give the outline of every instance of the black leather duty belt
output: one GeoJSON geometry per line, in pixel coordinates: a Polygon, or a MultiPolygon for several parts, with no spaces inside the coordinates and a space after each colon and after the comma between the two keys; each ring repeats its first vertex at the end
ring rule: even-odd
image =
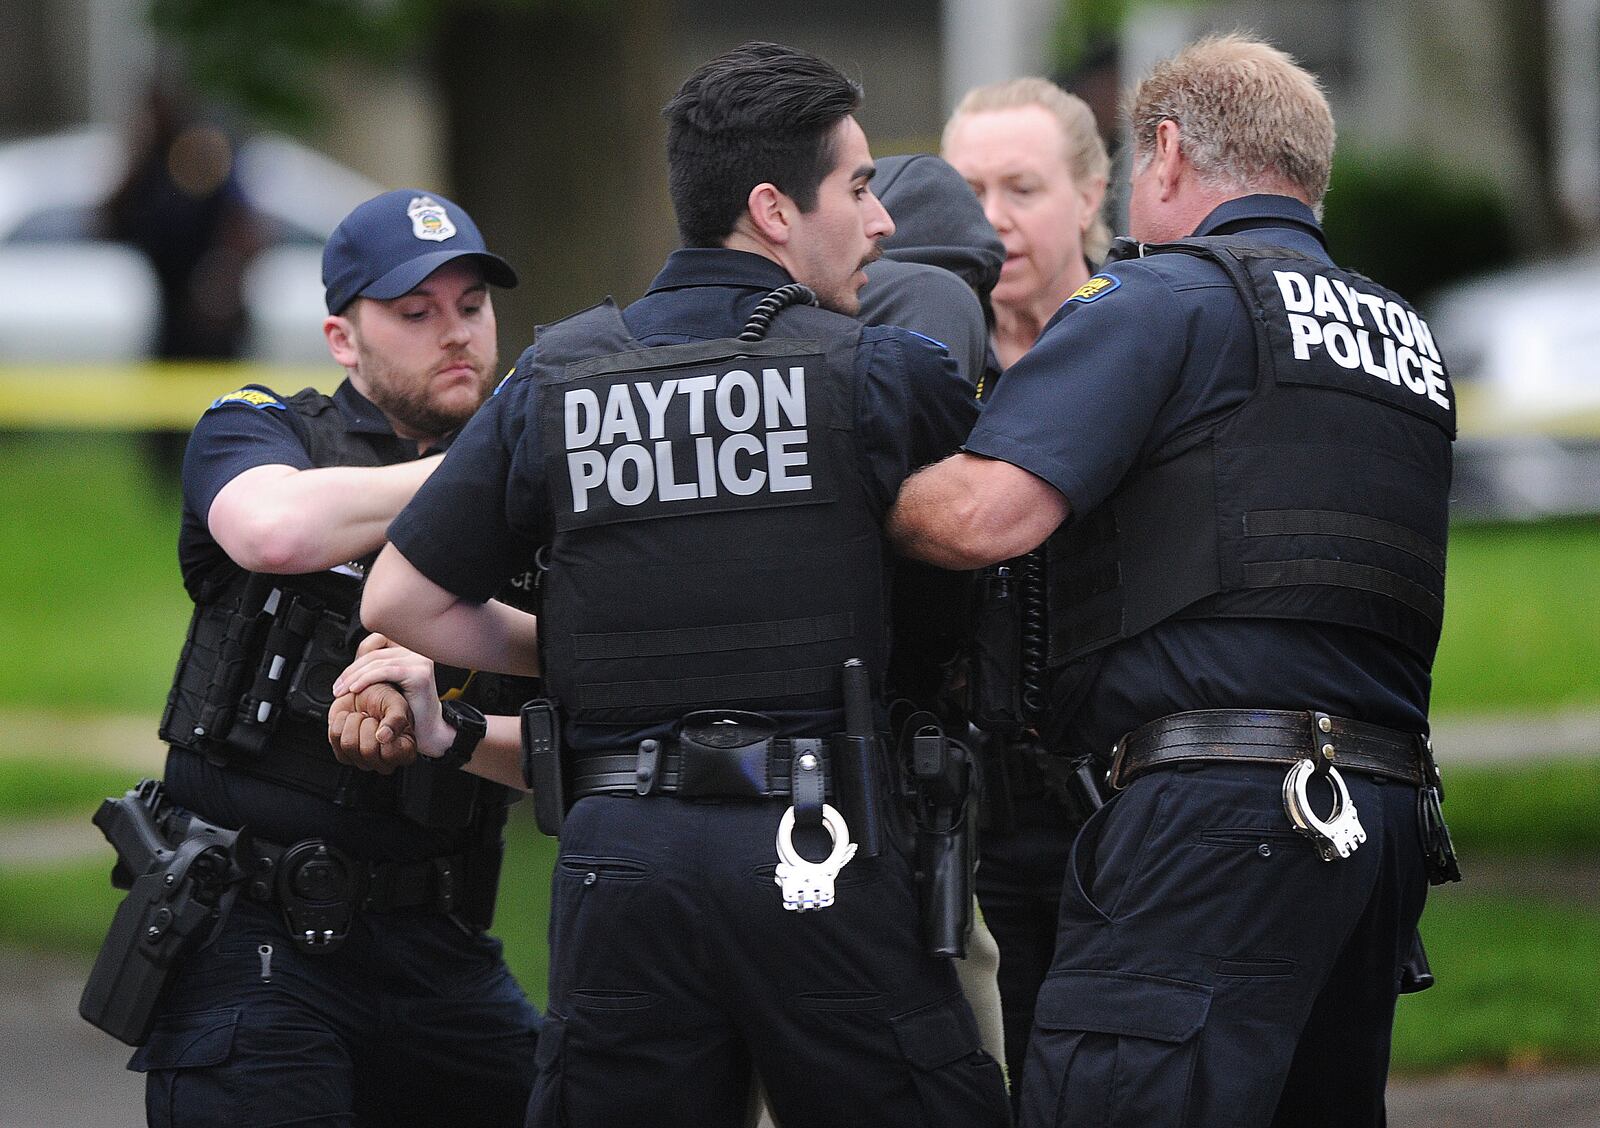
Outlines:
{"type": "Polygon", "coordinates": [[[1431,763],[1426,737],[1314,711],[1257,710],[1194,710],[1165,716],[1133,730],[1115,744],[1108,782],[1119,791],[1135,778],[1151,770],[1184,763],[1207,762],[1252,763],[1287,765],[1309,757],[1317,763],[1398,780],[1420,787],[1425,783],[1425,763],[1431,763]]]}
{"type": "Polygon", "coordinates": [[[806,756],[813,756],[820,767],[826,795],[833,796],[833,784],[828,751],[829,741],[822,738],[774,738],[728,748],[719,748],[682,741],[643,740],[636,751],[612,753],[569,753],[572,802],[590,795],[674,795],[680,798],[716,798],[754,800],[775,797],[791,797],[795,764],[806,756]]]}
{"type": "Polygon", "coordinates": [[[250,837],[247,862],[255,871],[245,883],[245,892],[253,901],[281,907],[294,902],[342,902],[355,911],[382,913],[409,910],[447,914],[455,911],[465,886],[465,875],[472,861],[468,852],[411,861],[354,859],[321,839],[306,839],[284,847],[250,837]]]}

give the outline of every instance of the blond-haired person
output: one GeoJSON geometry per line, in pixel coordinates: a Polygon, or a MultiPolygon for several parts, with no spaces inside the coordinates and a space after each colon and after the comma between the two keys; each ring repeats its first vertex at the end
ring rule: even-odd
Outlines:
{"type": "Polygon", "coordinates": [[[1455,402],[1428,324],[1401,297],[1331,261],[1317,218],[1333,153],[1334,121],[1316,79],[1271,45],[1237,34],[1199,41],[1157,66],[1132,97],[1130,232],[1146,246],[1095,275],[1001,382],[962,452],[907,481],[891,514],[890,533],[906,552],[949,567],[976,567],[1050,542],[1051,699],[1044,729],[1055,751],[1096,756],[1116,794],[1079,832],[1066,873],[1053,966],[1040,994],[1023,1085],[1023,1126],[1380,1126],[1395,998],[1429,883],[1460,875],[1425,817],[1435,778],[1425,736],[1431,671],[1441,620],[1455,402]]]}
{"type": "Polygon", "coordinates": [[[1091,110],[1083,101],[1043,78],[1026,77],[972,89],[963,97],[945,126],[940,154],[962,174],[977,195],[1008,254],[991,299],[995,316],[994,341],[1001,368],[1007,368],[1029,349],[1062,303],[1087,280],[1109,246],[1110,232],[1101,214],[1109,171],[1109,159],[1091,110]]]}
{"type": "MultiPolygon", "coordinates": [[[[1088,104],[1045,79],[1026,77],[974,88],[961,99],[943,131],[943,156],[965,178],[1005,246],[1006,259],[990,299],[994,314],[992,342],[1002,370],[1025,354],[1063,303],[1086,282],[1109,246],[1110,232],[1101,213],[1110,161],[1088,104]]],[[[1041,760],[1032,739],[992,739],[988,747],[991,820],[982,839],[976,890],[987,922],[1000,949],[999,975],[1007,1065],[1014,1101],[1020,1090],[1035,1000],[1052,960],[1060,894],[1069,847],[1088,811],[1061,786],[1067,776],[1054,761],[1041,760]]]]}

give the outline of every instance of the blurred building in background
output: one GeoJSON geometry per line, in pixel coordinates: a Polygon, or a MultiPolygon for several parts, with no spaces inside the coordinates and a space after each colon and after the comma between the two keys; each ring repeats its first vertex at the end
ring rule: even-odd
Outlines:
{"type": "MultiPolygon", "coordinates": [[[[1543,437],[1548,405],[1563,405],[1567,445],[1599,431],[1600,287],[1600,0],[812,0],[800,5],[754,7],[734,0],[437,0],[437,18],[384,60],[342,55],[308,76],[321,108],[289,138],[235,113],[231,174],[263,225],[261,246],[242,279],[247,327],[241,355],[269,361],[322,364],[318,246],[341,214],[377,189],[413,184],[448,192],[471,210],[523,273],[524,285],[496,298],[506,352],[529,340],[536,324],[609,293],[624,302],[638,295],[676,239],[666,190],[660,106],[695,64],[747,38],[774,38],[820,52],[866,83],[862,121],[879,154],[934,149],[947,110],[968,86],[1024,73],[1048,73],[1089,99],[1116,149],[1118,96],[1154,61],[1203,31],[1253,28],[1291,51],[1326,81],[1340,128],[1340,155],[1327,223],[1343,257],[1441,312],[1472,419],[1543,437]],[[1557,295],[1549,301],[1501,301],[1509,286],[1460,280],[1515,258],[1528,266],[1509,285],[1557,295]]],[[[160,282],[137,251],[108,243],[90,221],[126,174],[127,138],[149,77],[194,44],[156,37],[146,18],[151,9],[201,11],[178,0],[33,0],[10,5],[0,28],[0,300],[13,315],[0,324],[0,364],[26,359],[116,360],[150,355],[159,343],[160,282]]],[[[265,10],[267,20],[398,10],[357,0],[238,0],[218,11],[265,10]]],[[[1549,481],[1571,478],[1572,465],[1546,466],[1549,481]]]]}

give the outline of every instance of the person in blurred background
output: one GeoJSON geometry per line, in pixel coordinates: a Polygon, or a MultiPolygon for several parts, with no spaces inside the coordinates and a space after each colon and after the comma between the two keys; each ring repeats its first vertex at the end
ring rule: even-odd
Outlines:
{"type": "MultiPolygon", "coordinates": [[[[160,360],[231,360],[243,354],[248,326],[242,283],[246,266],[263,245],[261,223],[241,191],[235,167],[236,148],[227,131],[200,113],[185,90],[173,79],[159,74],[152,82],[131,131],[127,172],[101,208],[100,225],[106,238],[131,245],[148,257],[160,287],[159,326],[153,355],[160,360]]],[[[169,478],[177,477],[186,438],[177,432],[155,432],[147,442],[157,467],[169,478]]]]}
{"type": "Polygon", "coordinates": [[[1042,78],[1026,77],[973,89],[963,97],[945,126],[940,154],[967,180],[983,205],[986,216],[1005,244],[1006,261],[991,294],[995,317],[994,343],[1001,368],[1008,367],[1032,346],[1046,322],[1090,275],[1109,245],[1110,233],[1101,213],[1109,175],[1109,159],[1091,111],[1083,101],[1042,78]]]}

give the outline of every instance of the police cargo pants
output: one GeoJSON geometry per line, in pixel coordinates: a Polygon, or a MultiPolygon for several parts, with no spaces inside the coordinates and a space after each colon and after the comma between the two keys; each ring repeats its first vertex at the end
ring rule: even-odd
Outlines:
{"type": "Polygon", "coordinates": [[[1342,773],[1368,838],[1350,857],[1327,862],[1289,824],[1280,800],[1284,769],[1274,766],[1204,764],[1155,771],[1139,778],[1088,821],[1072,848],[1063,892],[1055,960],[1039,996],[1021,1103],[1023,1128],[1364,1128],[1381,1125],[1393,1015],[1401,972],[1428,887],[1416,816],[1416,788],[1350,771],[1342,773]]]}
{"type": "Polygon", "coordinates": [[[489,935],[471,935],[442,914],[358,914],[340,950],[312,956],[294,946],[277,911],[239,898],[221,934],[187,961],[164,999],[151,1039],[133,1055],[129,1068],[147,1073],[146,1112],[151,1128],[390,1128],[456,1125],[511,1126],[523,1122],[540,1020],[501,958],[500,942],[489,935]]]}
{"type": "Polygon", "coordinates": [[[892,849],[875,859],[856,857],[840,872],[834,906],[804,913],[784,910],[774,873],[781,801],[711,803],[668,797],[595,796],[580,800],[566,818],[552,891],[550,996],[527,1123],[534,1128],[734,1128],[745,1123],[752,1065],[763,1080],[775,1118],[783,1128],[1000,1128],[1011,1119],[999,1064],[985,1051],[950,961],[924,956],[909,864],[892,849]]]}

